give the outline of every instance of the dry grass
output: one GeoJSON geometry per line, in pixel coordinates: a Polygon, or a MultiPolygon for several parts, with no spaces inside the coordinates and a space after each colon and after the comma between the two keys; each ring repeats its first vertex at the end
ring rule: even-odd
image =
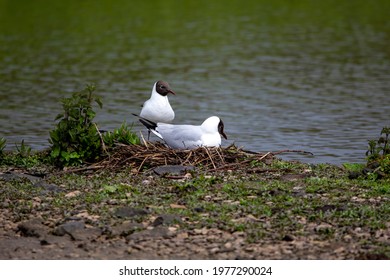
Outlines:
{"type": "Polygon", "coordinates": [[[227,147],[200,147],[196,149],[189,150],[179,149],[172,149],[159,142],[148,142],[144,140],[144,145],[128,145],[120,144],[105,153],[108,155],[100,161],[85,167],[68,169],[64,172],[80,172],[90,170],[98,170],[102,169],[116,171],[130,167],[139,172],[144,168],[152,168],[165,165],[176,165],[202,167],[206,171],[210,172],[229,169],[246,169],[250,168],[250,164],[255,161],[259,162],[270,163],[274,160],[276,155],[290,152],[311,154],[305,151],[289,150],[285,150],[274,152],[261,153],[259,152],[248,151],[238,147],[233,144],[227,147]]]}
{"type": "Polygon", "coordinates": [[[257,153],[245,151],[233,145],[225,148],[213,148],[201,147],[191,150],[178,150],[172,149],[158,142],[157,143],[145,142],[144,145],[122,145],[118,146],[111,151],[110,155],[100,162],[95,165],[102,168],[113,169],[120,169],[130,165],[139,171],[144,167],[150,168],[166,165],[200,166],[208,170],[217,170],[247,164],[254,160],[263,160],[273,158],[272,153],[257,153]]]}

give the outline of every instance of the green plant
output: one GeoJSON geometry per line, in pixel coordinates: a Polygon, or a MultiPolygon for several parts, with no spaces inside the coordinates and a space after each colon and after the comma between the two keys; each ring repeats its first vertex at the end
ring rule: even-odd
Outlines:
{"type": "Polygon", "coordinates": [[[390,144],[389,140],[390,131],[390,127],[384,127],[381,131],[380,136],[378,140],[369,140],[368,145],[369,145],[368,149],[366,153],[367,159],[367,165],[373,169],[371,173],[375,174],[374,178],[377,178],[379,174],[381,178],[387,174],[390,174],[390,144]]]}
{"type": "Polygon", "coordinates": [[[3,154],[3,152],[6,146],[6,139],[2,137],[0,139],[0,156],[4,155],[3,154]]]}
{"type": "Polygon", "coordinates": [[[368,161],[373,161],[390,154],[390,146],[389,139],[390,131],[390,127],[384,127],[381,131],[380,136],[378,140],[369,140],[368,143],[369,146],[367,151],[366,154],[368,161]]]}
{"type": "Polygon", "coordinates": [[[116,129],[112,132],[105,132],[102,137],[103,137],[103,140],[106,145],[112,147],[116,143],[120,143],[128,145],[132,144],[135,145],[140,144],[140,140],[138,136],[132,130],[132,125],[130,128],[125,121],[124,121],[120,127],[120,128],[116,129]]]}
{"type": "Polygon", "coordinates": [[[23,158],[29,157],[31,154],[31,147],[30,147],[24,143],[24,140],[22,140],[20,146],[16,145],[15,145],[18,152],[18,155],[23,158]]]}
{"type": "Polygon", "coordinates": [[[95,85],[87,85],[84,90],[72,94],[72,97],[62,99],[63,113],[58,115],[55,120],[60,120],[54,130],[50,131],[50,137],[49,141],[52,145],[50,155],[56,164],[62,166],[67,166],[80,164],[84,162],[95,161],[100,155],[102,145],[97,125],[92,121],[96,114],[92,106],[95,101],[102,109],[102,99],[94,94],[95,89],[95,85]]]}

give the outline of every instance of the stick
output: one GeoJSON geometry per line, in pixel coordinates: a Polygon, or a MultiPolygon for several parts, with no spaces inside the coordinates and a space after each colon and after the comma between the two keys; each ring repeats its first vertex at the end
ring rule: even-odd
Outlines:
{"type": "Polygon", "coordinates": [[[283,153],[299,153],[311,155],[315,155],[313,153],[301,150],[281,150],[279,151],[273,152],[269,152],[273,155],[275,155],[283,153]]]}
{"type": "Polygon", "coordinates": [[[215,165],[213,160],[211,156],[207,147],[204,147],[206,151],[206,152],[208,155],[215,170],[216,166],[217,165],[215,165]]]}
{"type": "Polygon", "coordinates": [[[95,122],[94,125],[96,129],[96,131],[97,131],[100,138],[103,152],[109,156],[109,154],[106,148],[102,135],[97,126],[95,122]]]}

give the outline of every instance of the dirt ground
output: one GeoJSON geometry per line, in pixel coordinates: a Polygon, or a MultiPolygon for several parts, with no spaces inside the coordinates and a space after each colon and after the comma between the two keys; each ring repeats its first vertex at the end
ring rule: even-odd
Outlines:
{"type": "MultiPolygon", "coordinates": [[[[155,216],[148,214],[150,209],[136,209],[122,206],[110,225],[105,225],[100,222],[98,217],[90,216],[86,210],[74,211],[73,216],[65,219],[60,215],[47,220],[40,217],[41,213],[32,213],[28,219],[17,222],[11,222],[17,214],[3,208],[0,217],[0,259],[387,259],[385,254],[372,253],[372,246],[353,241],[354,236],[350,234],[345,235],[342,242],[334,240],[319,241],[314,237],[285,235],[282,239],[278,238],[272,239],[268,238],[255,243],[247,243],[246,232],[228,232],[215,228],[183,229],[180,223],[186,223],[185,217],[170,214],[155,216]],[[146,221],[140,223],[132,221],[134,217],[148,215],[146,221]]],[[[326,230],[329,225],[325,224],[309,224],[313,231],[326,230]]],[[[357,229],[354,235],[361,239],[365,237],[370,237],[373,233],[361,231],[357,229]]],[[[389,230],[375,233],[378,239],[388,239],[389,230]]],[[[40,203],[39,198],[34,198],[35,203],[40,203]]]]}
{"type": "MultiPolygon", "coordinates": [[[[352,209],[358,213],[359,207],[375,207],[384,211],[389,208],[379,208],[384,204],[389,204],[388,195],[365,199],[366,189],[359,188],[363,194],[352,193],[350,197],[341,197],[345,191],[330,186],[331,191],[339,191],[335,197],[341,201],[328,202],[327,193],[320,189],[309,193],[309,186],[303,184],[306,177],[314,174],[305,175],[286,169],[286,174],[272,176],[281,182],[288,180],[287,189],[273,187],[265,193],[253,187],[244,188],[248,200],[252,202],[255,196],[267,203],[272,200],[276,201],[280,198],[283,203],[295,197],[297,202],[301,203],[308,216],[292,217],[293,230],[287,229],[281,234],[271,228],[273,223],[278,223],[278,211],[286,211],[276,205],[271,216],[252,216],[250,203],[241,211],[247,211],[238,216],[234,213],[228,212],[237,223],[254,225],[255,230],[260,223],[262,229],[266,229],[264,236],[251,239],[249,230],[226,230],[213,222],[200,227],[186,216],[174,211],[183,207],[183,195],[179,189],[172,190],[173,179],[162,181],[159,177],[141,176],[135,184],[139,189],[131,189],[133,193],[139,193],[140,200],[155,194],[155,204],[165,197],[180,194],[174,204],[168,204],[157,211],[151,207],[136,207],[129,205],[127,200],[115,199],[105,199],[96,204],[89,195],[101,192],[101,185],[97,191],[95,183],[91,183],[90,187],[79,187],[93,180],[94,175],[82,177],[86,181],[78,182],[82,176],[74,176],[54,185],[55,177],[48,181],[18,172],[0,172],[1,195],[3,199],[0,203],[0,259],[115,259],[307,259],[389,259],[390,218],[382,227],[374,228],[359,226],[362,222],[357,220],[351,227],[337,227],[337,212],[347,211],[343,204],[350,199],[352,209]],[[320,217],[310,220],[310,216],[317,215],[319,210],[306,207],[307,203],[317,198],[322,204],[317,207],[326,215],[330,212],[328,221],[334,221],[334,225],[320,217]],[[41,187],[36,191],[29,193],[36,186],[41,187]],[[166,186],[162,187],[160,182],[165,182],[166,186]]],[[[237,209],[235,202],[220,198],[222,185],[211,178],[204,181],[206,192],[201,196],[210,206],[230,203],[237,209]]],[[[204,209],[195,207],[191,210],[207,220],[210,214],[204,209]]],[[[107,179],[116,187],[115,180],[128,187],[124,177],[107,179]]],[[[261,175],[272,183],[271,177],[261,170],[261,175]]],[[[257,188],[263,185],[248,181],[257,188]]],[[[218,216],[218,207],[211,215],[218,216]]],[[[186,194],[188,199],[192,199],[193,194],[186,194]]],[[[179,187],[186,187],[186,180],[179,187]]],[[[105,191],[116,191],[106,187],[105,191]]],[[[102,178],[96,177],[99,184],[102,178]]],[[[236,190],[233,184],[232,191],[236,190]]],[[[189,201],[188,207],[192,207],[189,201]]]]}

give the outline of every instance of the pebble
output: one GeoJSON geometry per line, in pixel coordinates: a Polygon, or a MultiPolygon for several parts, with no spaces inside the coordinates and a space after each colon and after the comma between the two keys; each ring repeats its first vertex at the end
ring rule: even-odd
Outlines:
{"type": "Polygon", "coordinates": [[[79,196],[81,193],[81,191],[75,190],[77,191],[70,192],[65,195],[66,198],[71,198],[79,196]]]}

